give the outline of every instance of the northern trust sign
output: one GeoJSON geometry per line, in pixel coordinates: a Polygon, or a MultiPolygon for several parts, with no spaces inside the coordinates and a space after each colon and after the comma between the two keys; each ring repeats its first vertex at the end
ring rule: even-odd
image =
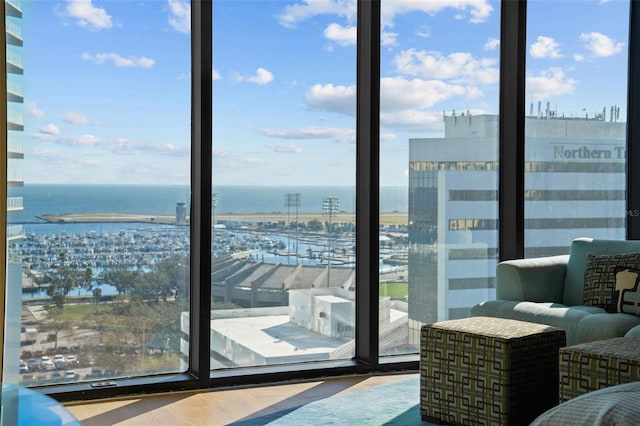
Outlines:
{"type": "Polygon", "coordinates": [[[595,148],[584,145],[562,144],[552,144],[553,152],[553,159],[562,160],[624,160],[626,157],[626,146],[612,146],[604,148],[595,148]]]}

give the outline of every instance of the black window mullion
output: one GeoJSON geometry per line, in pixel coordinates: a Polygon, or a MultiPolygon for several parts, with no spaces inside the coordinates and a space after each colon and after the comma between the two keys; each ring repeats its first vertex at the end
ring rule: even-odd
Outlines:
{"type": "Polygon", "coordinates": [[[524,257],[524,212],[525,108],[526,11],[526,0],[502,0],[501,5],[500,69],[499,132],[499,228],[499,252],[500,260],[504,260],[524,257]]]}
{"type": "Polygon", "coordinates": [[[209,386],[210,362],[211,263],[212,166],[212,0],[197,0],[191,2],[191,34],[192,64],[191,94],[192,98],[191,150],[191,234],[190,303],[189,372],[196,376],[198,387],[205,388],[209,386]]]}
{"type": "Polygon", "coordinates": [[[640,76],[640,6],[637,0],[630,0],[630,7],[628,76],[627,95],[627,130],[626,149],[627,153],[626,170],[626,183],[627,211],[631,213],[626,216],[627,223],[626,225],[627,239],[640,239],[640,215],[632,213],[640,211],[640,171],[632,165],[640,164],[640,150],[639,141],[640,133],[638,123],[640,123],[640,84],[638,80],[640,76]]]}
{"type": "Polygon", "coordinates": [[[378,365],[379,348],[378,303],[379,278],[378,273],[379,241],[379,126],[380,88],[380,0],[359,0],[357,22],[357,108],[356,131],[356,309],[356,347],[355,356],[357,360],[374,367],[378,365]]]}

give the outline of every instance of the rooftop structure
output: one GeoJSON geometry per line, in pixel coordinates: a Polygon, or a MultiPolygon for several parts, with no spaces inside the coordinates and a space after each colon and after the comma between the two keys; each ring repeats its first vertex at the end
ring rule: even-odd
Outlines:
{"type": "MultiPolygon", "coordinates": [[[[231,367],[269,365],[293,362],[303,362],[336,359],[349,359],[354,355],[355,306],[354,293],[349,291],[337,288],[323,289],[292,290],[290,297],[291,302],[289,306],[262,308],[216,310],[212,312],[211,327],[211,347],[212,357],[211,364],[214,369],[231,367]]],[[[393,301],[388,298],[382,298],[380,304],[381,351],[392,350],[401,342],[407,342],[407,318],[406,303],[393,301]]],[[[188,313],[183,313],[182,330],[188,332],[188,313]]],[[[184,341],[182,347],[186,347],[184,341]]]]}

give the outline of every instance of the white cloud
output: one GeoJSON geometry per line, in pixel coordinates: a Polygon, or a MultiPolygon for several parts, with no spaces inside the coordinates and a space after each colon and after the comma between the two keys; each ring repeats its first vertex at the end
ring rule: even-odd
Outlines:
{"type": "Polygon", "coordinates": [[[589,33],[581,33],[580,40],[585,42],[585,47],[593,56],[601,58],[611,56],[622,51],[624,44],[623,42],[617,42],[613,39],[599,32],[593,32],[589,33]]]}
{"type": "Polygon", "coordinates": [[[393,27],[393,21],[397,15],[416,12],[422,12],[432,16],[448,8],[462,12],[456,15],[456,19],[467,19],[473,23],[485,22],[492,12],[493,8],[488,0],[465,0],[431,1],[398,0],[390,0],[381,3],[382,23],[383,27],[393,27]]]}
{"type": "Polygon", "coordinates": [[[381,45],[384,46],[393,46],[397,45],[397,38],[398,34],[394,32],[386,31],[382,31],[381,34],[381,45]]]}
{"type": "Polygon", "coordinates": [[[43,129],[40,130],[40,134],[31,135],[33,139],[65,146],[96,146],[100,144],[101,140],[95,136],[87,134],[88,135],[62,135],[55,125],[50,125],[56,128],[57,133],[50,132],[48,133],[43,132],[43,129]]]}
{"type": "Polygon", "coordinates": [[[556,96],[574,93],[578,81],[574,79],[567,77],[561,68],[554,67],[541,72],[536,76],[527,76],[526,83],[527,96],[532,98],[537,101],[551,98],[556,96]]]}
{"type": "Polygon", "coordinates": [[[247,78],[247,81],[255,83],[260,85],[264,85],[270,83],[274,78],[273,74],[269,71],[261,67],[256,70],[256,75],[251,77],[247,78]]]}
{"type": "Polygon", "coordinates": [[[76,19],[79,26],[88,28],[94,30],[101,30],[111,28],[112,24],[111,17],[104,8],[95,7],[90,0],[67,0],[67,4],[63,14],[76,19]]]}
{"type": "Polygon", "coordinates": [[[243,76],[239,74],[235,74],[233,77],[234,80],[240,82],[245,81],[255,83],[261,85],[265,85],[273,81],[274,77],[272,73],[264,68],[261,67],[256,70],[256,76],[243,76]]]}
{"type": "Polygon", "coordinates": [[[146,143],[133,141],[123,138],[117,138],[119,139],[104,141],[103,145],[113,153],[120,155],[145,154],[150,154],[176,156],[181,156],[190,155],[190,150],[188,147],[184,148],[177,148],[174,144],[166,143],[146,143]]]}
{"type": "Polygon", "coordinates": [[[170,143],[149,143],[133,141],[124,138],[108,139],[102,139],[93,135],[88,134],[82,135],[63,135],[55,125],[51,124],[40,129],[39,133],[31,135],[34,140],[51,143],[62,146],[81,147],[96,147],[110,152],[117,155],[131,155],[142,154],[147,155],[152,154],[166,156],[171,156],[188,157],[190,154],[190,146],[178,147],[170,143]]]}
{"type": "Polygon", "coordinates": [[[463,96],[468,93],[468,89],[460,85],[449,84],[444,81],[415,79],[408,80],[403,77],[381,78],[381,109],[386,112],[395,111],[401,111],[415,109],[431,108],[438,103],[456,96],[463,96]]]}
{"type": "Polygon", "coordinates": [[[356,26],[342,26],[336,23],[330,23],[324,32],[324,36],[328,39],[338,44],[343,46],[354,45],[356,44],[356,26]]]}
{"type": "Polygon", "coordinates": [[[64,117],[64,121],[65,121],[71,124],[88,124],[89,122],[88,118],[85,116],[81,114],[74,112],[67,112],[64,117]]]}
{"type": "Polygon", "coordinates": [[[406,130],[407,131],[432,131],[441,130],[443,125],[442,117],[442,113],[440,112],[413,110],[402,110],[404,111],[382,112],[380,116],[381,125],[386,127],[406,130]]]}
{"type": "Polygon", "coordinates": [[[346,18],[350,22],[355,22],[357,11],[355,0],[303,0],[299,3],[289,5],[285,7],[282,13],[278,16],[278,20],[281,25],[292,28],[298,23],[318,15],[334,15],[346,18]]]}
{"type": "Polygon", "coordinates": [[[37,149],[33,151],[32,156],[44,162],[49,165],[52,163],[60,163],[69,168],[70,164],[72,163],[91,166],[97,166],[102,163],[98,160],[90,158],[80,157],[76,154],[59,152],[60,151],[50,151],[37,149]]]}
{"type": "Polygon", "coordinates": [[[293,143],[286,143],[268,144],[264,145],[270,149],[277,153],[302,153],[302,149],[298,144],[291,142],[293,143]]]}
{"type": "MultiPolygon", "coordinates": [[[[458,0],[436,1],[395,0],[381,2],[381,11],[383,28],[394,26],[394,20],[397,15],[415,12],[422,12],[430,15],[434,15],[448,8],[461,12],[458,16],[464,19],[468,18],[471,23],[485,22],[494,9],[488,0],[458,0]]],[[[354,23],[357,13],[356,0],[301,0],[300,2],[292,5],[286,6],[278,17],[279,23],[286,27],[295,27],[298,23],[318,15],[334,15],[345,18],[349,23],[354,23]]]]}
{"type": "Polygon", "coordinates": [[[496,38],[489,38],[485,44],[484,46],[484,50],[487,51],[492,51],[497,49],[500,45],[500,40],[496,38]]]}
{"type": "Polygon", "coordinates": [[[36,103],[34,102],[26,102],[25,105],[29,114],[35,118],[39,119],[44,117],[45,116],[45,112],[39,109],[36,103]]]}
{"type": "Polygon", "coordinates": [[[559,45],[553,38],[544,36],[538,36],[536,42],[531,44],[529,51],[531,56],[534,58],[558,58],[562,57],[559,50],[559,45]]]}
{"type": "Polygon", "coordinates": [[[397,135],[390,133],[381,133],[379,137],[380,141],[382,142],[386,142],[390,141],[395,140],[398,138],[397,135]]]}
{"type": "MultiPolygon", "coordinates": [[[[432,130],[442,122],[441,113],[429,112],[424,110],[433,107],[440,102],[456,97],[477,97],[479,92],[476,88],[463,85],[451,84],[437,80],[425,80],[416,78],[409,80],[403,77],[381,78],[381,121],[386,127],[409,129],[432,130]]],[[[310,88],[305,97],[307,105],[313,110],[328,111],[351,116],[355,115],[356,91],[355,86],[335,86],[331,84],[322,85],[318,84],[310,88]]],[[[307,138],[322,138],[333,137],[330,128],[314,128],[283,130],[266,129],[261,132],[265,135],[273,137],[302,139],[307,138]]]]}
{"type": "Polygon", "coordinates": [[[312,127],[288,129],[276,129],[266,128],[261,130],[260,133],[265,136],[269,137],[285,139],[304,139],[308,140],[323,139],[333,140],[340,143],[355,143],[355,130],[353,129],[338,128],[334,127],[317,127],[312,127]]]}
{"type": "Polygon", "coordinates": [[[310,108],[316,110],[322,110],[335,112],[350,116],[355,115],[356,99],[356,89],[355,85],[351,86],[347,86],[328,84],[324,85],[316,84],[309,89],[305,96],[305,101],[310,108]]]}
{"type": "Polygon", "coordinates": [[[123,57],[116,53],[98,53],[94,55],[87,53],[83,53],[81,57],[86,60],[90,60],[97,64],[101,64],[111,60],[116,67],[127,67],[150,68],[155,64],[155,60],[143,56],[138,58],[133,56],[123,57]]]}
{"type": "Polygon", "coordinates": [[[574,54],[573,57],[576,62],[581,62],[585,60],[586,60],[585,56],[581,54],[574,54]]]}
{"type": "Polygon", "coordinates": [[[431,35],[431,28],[428,26],[423,26],[419,28],[416,34],[418,37],[425,38],[429,38],[431,35]]]}
{"type": "Polygon", "coordinates": [[[455,82],[479,83],[485,85],[496,83],[499,79],[499,69],[497,65],[497,59],[489,58],[475,58],[470,53],[462,52],[457,52],[444,56],[438,52],[418,51],[414,49],[409,49],[398,54],[394,60],[395,67],[399,73],[431,79],[450,79],[455,82]]]}
{"type": "Polygon", "coordinates": [[[49,124],[39,130],[40,133],[44,135],[51,135],[55,136],[60,134],[60,130],[59,129],[56,125],[52,124],[49,124]]]}
{"type": "Polygon", "coordinates": [[[169,10],[171,14],[169,18],[169,24],[178,32],[185,34],[189,34],[191,29],[191,16],[190,3],[177,0],[167,0],[168,2],[169,10]]]}
{"type": "Polygon", "coordinates": [[[213,154],[213,158],[216,167],[218,167],[232,170],[236,172],[240,170],[249,168],[253,170],[253,166],[257,166],[267,164],[266,159],[246,155],[244,154],[235,152],[218,150],[214,150],[213,154]]]}
{"type": "Polygon", "coordinates": [[[217,80],[221,80],[222,77],[221,76],[218,70],[213,69],[212,74],[212,78],[214,81],[217,80]]]}

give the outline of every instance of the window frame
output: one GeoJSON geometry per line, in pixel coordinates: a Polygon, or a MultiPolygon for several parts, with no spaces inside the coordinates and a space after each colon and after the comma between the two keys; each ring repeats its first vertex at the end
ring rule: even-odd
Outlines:
{"type": "MultiPolygon", "coordinates": [[[[402,371],[418,371],[418,354],[380,357],[378,346],[378,250],[380,154],[379,145],[380,69],[380,34],[381,0],[357,0],[358,16],[357,31],[356,206],[356,271],[360,281],[356,291],[356,351],[353,360],[305,363],[214,371],[210,370],[211,253],[212,161],[212,50],[213,0],[191,1],[192,121],[191,183],[192,194],[190,331],[189,342],[189,366],[186,373],[114,379],[115,386],[100,387],[88,382],[36,387],[32,388],[63,402],[89,400],[147,393],[216,388],[230,386],[251,385],[290,380],[303,380],[350,374],[373,374],[402,371]]],[[[525,108],[526,0],[501,0],[501,27],[499,125],[499,260],[524,257],[524,122],[525,108]]],[[[629,165],[640,164],[640,149],[635,141],[634,123],[640,123],[640,94],[637,88],[640,83],[640,14],[637,1],[630,1],[627,139],[627,211],[640,211],[640,185],[632,186],[640,180],[640,170],[629,165]]],[[[628,216],[627,221],[627,239],[640,239],[640,216],[628,216]]],[[[6,89],[2,100],[6,107],[6,89]]],[[[6,193],[3,208],[6,213],[6,193]]],[[[1,29],[5,33],[4,18],[1,29]]]]}

